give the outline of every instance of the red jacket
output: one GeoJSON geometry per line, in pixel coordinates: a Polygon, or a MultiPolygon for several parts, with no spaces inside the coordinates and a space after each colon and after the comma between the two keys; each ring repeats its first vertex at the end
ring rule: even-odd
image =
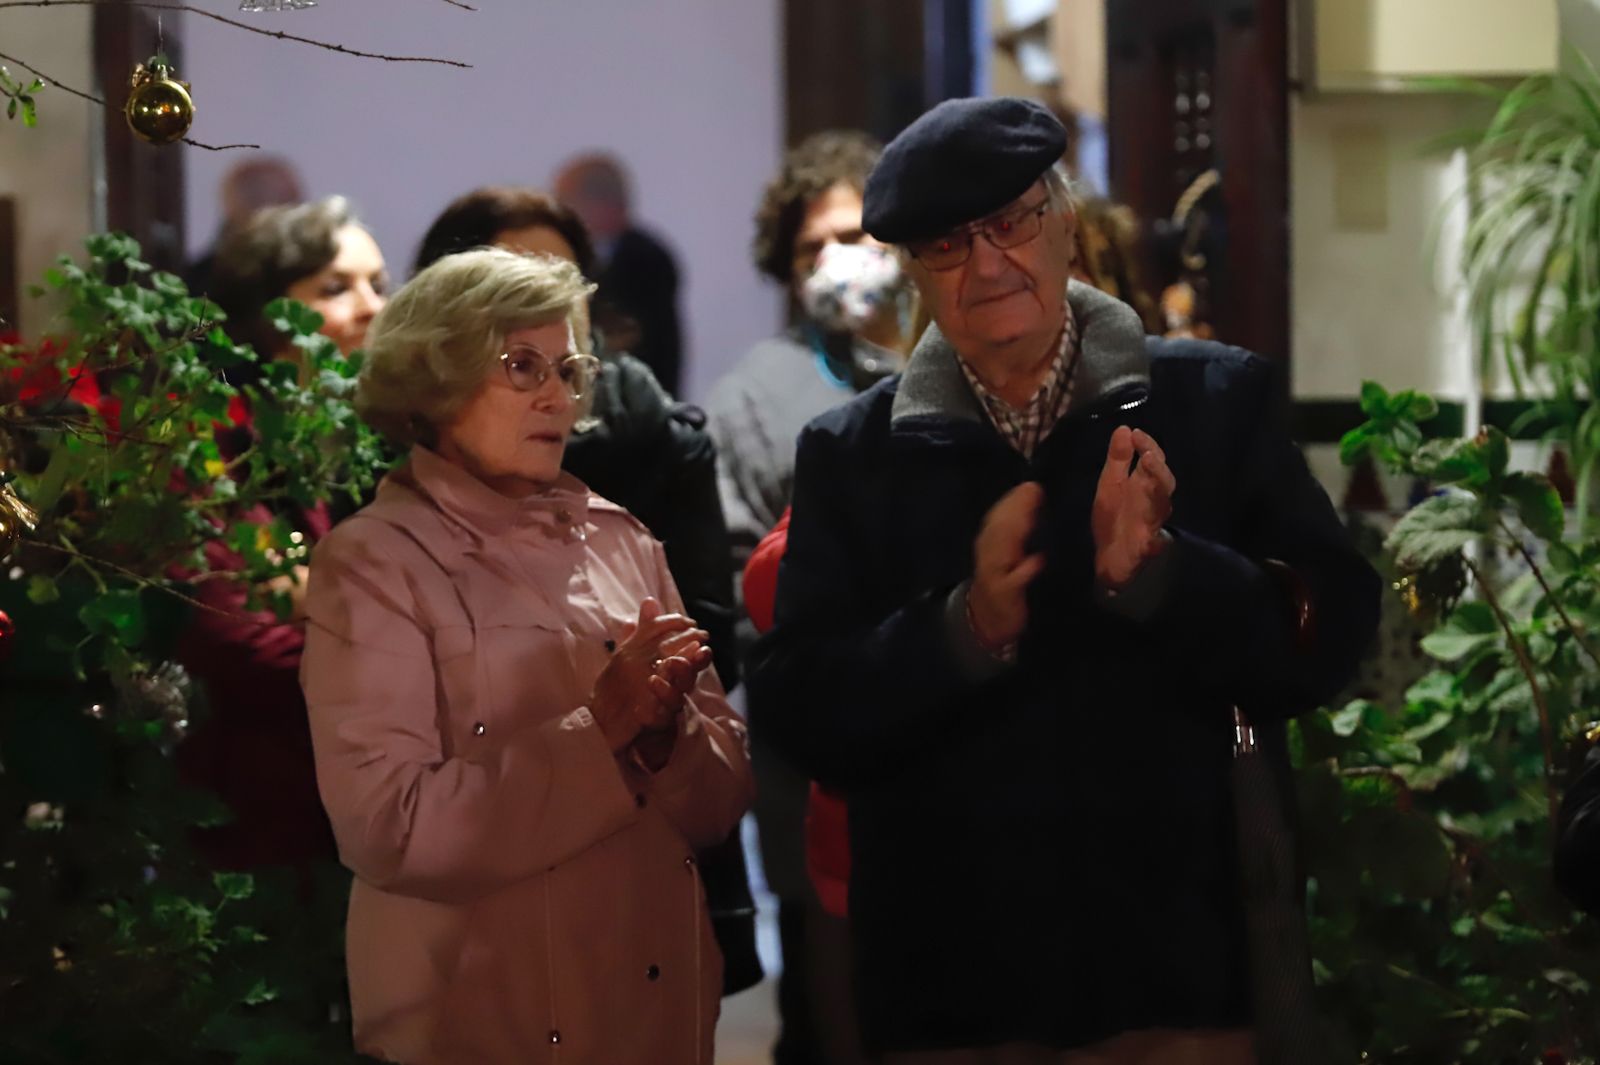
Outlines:
{"type": "MultiPolygon", "coordinates": [[[[810,792],[806,823],[807,870],[824,911],[836,917],[846,917],[850,861],[847,809],[844,799],[813,782],[810,792]]],[[[756,628],[764,633],[772,627],[779,567],[786,547],[790,515],[787,510],[778,523],[760,542],[747,563],[743,576],[743,590],[746,609],[756,628]]]]}

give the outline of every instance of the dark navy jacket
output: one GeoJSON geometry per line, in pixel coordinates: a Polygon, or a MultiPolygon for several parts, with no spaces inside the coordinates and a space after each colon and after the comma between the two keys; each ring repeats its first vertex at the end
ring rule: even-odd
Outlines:
{"type": "Polygon", "coordinates": [[[1561,807],[1554,869],[1557,882],[1570,900],[1592,915],[1600,918],[1600,747],[1587,756],[1581,773],[1566,795],[1561,807]]]}
{"type": "Polygon", "coordinates": [[[1084,342],[1074,406],[1029,462],[1008,446],[985,418],[946,341],[931,329],[904,372],[810,423],[800,439],[789,541],[778,588],[775,629],[757,648],[748,682],[752,724],[800,769],[848,797],[853,867],[850,898],[863,1036],[871,1051],[980,1046],[1015,1040],[1076,1047],[1128,1029],[1234,1027],[1250,1021],[1229,781],[1232,705],[1264,724],[1281,761],[1281,722],[1332,698],[1353,671],[1376,627],[1380,585],[1284,431],[1271,366],[1248,353],[1208,342],[1147,340],[1131,308],[1076,283],[1070,293],[1084,342]],[[1095,592],[1088,510],[1113,429],[1124,423],[1149,430],[1177,478],[1170,547],[1115,601],[1095,592]],[[999,665],[976,648],[961,610],[976,535],[986,511],[1010,488],[1032,478],[1047,492],[1036,541],[1049,563],[1030,591],[1030,620],[1014,666],[999,665]],[[1297,648],[1291,596],[1257,562],[1287,562],[1313,596],[1318,631],[1309,649],[1297,648]]]}

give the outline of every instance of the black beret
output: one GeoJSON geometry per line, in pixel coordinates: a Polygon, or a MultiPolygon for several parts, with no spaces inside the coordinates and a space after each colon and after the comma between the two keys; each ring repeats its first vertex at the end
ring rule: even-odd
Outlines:
{"type": "Polygon", "coordinates": [[[936,236],[956,226],[992,214],[1020,196],[1063,156],[1067,140],[1066,130],[1048,109],[1034,101],[1015,97],[950,99],[927,111],[889,143],[868,178],[864,195],[863,227],[873,237],[890,244],[936,236]]]}

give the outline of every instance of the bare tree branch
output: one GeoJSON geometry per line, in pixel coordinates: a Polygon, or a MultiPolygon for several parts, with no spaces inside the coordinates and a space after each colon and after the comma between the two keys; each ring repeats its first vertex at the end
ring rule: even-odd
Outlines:
{"type": "Polygon", "coordinates": [[[211,151],[223,151],[241,149],[260,149],[262,145],[251,143],[240,143],[220,145],[213,145],[186,137],[181,142],[191,146],[211,151]]]}
{"type": "Polygon", "coordinates": [[[453,6],[469,11],[477,12],[477,8],[460,0],[444,0],[444,2],[453,6]]]}
{"type": "Polygon", "coordinates": [[[4,53],[0,53],[0,59],[14,64],[28,71],[46,83],[47,87],[51,87],[59,89],[89,102],[103,106],[108,106],[105,100],[88,93],[73,88],[61,82],[26,62],[4,53]]]}
{"type": "MultiPolygon", "coordinates": [[[[31,73],[46,83],[46,87],[59,89],[89,102],[109,108],[113,107],[106,100],[74,88],[55,79],[28,63],[7,54],[0,53],[0,59],[14,64],[31,73]]],[[[260,144],[243,144],[213,145],[190,138],[184,137],[182,142],[198,148],[214,151],[241,149],[260,149],[260,144]]]]}
{"type": "Polygon", "coordinates": [[[470,69],[472,64],[459,61],[434,57],[400,56],[367,52],[328,42],[280,31],[268,30],[200,8],[192,4],[149,0],[0,0],[0,9],[84,6],[125,6],[157,11],[186,12],[259,35],[284,40],[292,41],[355,57],[375,59],[390,62],[434,64],[470,69]]]}

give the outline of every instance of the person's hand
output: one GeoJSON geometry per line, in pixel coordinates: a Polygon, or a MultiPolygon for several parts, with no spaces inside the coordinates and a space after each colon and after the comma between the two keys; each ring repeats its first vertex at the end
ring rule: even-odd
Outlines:
{"type": "Polygon", "coordinates": [[[1171,513],[1176,480],[1167,465],[1163,451],[1148,433],[1119,426],[1112,436],[1094,500],[1091,521],[1095,547],[1095,576],[1101,587],[1114,590],[1128,583],[1144,564],[1164,549],[1168,542],[1161,532],[1171,513]]]}
{"type": "Polygon", "coordinates": [[[1003,649],[1016,641],[1027,626],[1026,588],[1044,568],[1044,556],[1028,553],[1026,543],[1035,526],[1044,495],[1041,485],[1030,481],[1016,487],[999,500],[987,514],[974,545],[975,571],[968,597],[969,617],[980,642],[992,650],[1003,649]]]}
{"type": "Polygon", "coordinates": [[[711,660],[704,642],[709,636],[684,615],[665,613],[654,598],[642,601],[638,621],[629,624],[621,641],[597,679],[588,706],[614,752],[624,751],[643,730],[656,730],[671,726],[697,671],[694,663],[711,660]],[[682,679],[686,672],[692,677],[686,683],[682,679]]]}

